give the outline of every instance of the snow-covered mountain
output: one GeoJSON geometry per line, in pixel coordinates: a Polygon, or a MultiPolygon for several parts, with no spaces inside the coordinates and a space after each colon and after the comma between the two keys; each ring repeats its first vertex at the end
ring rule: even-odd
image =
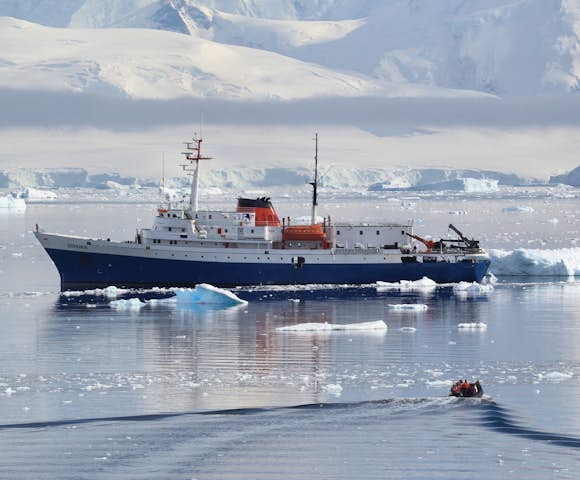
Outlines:
{"type": "MultiPolygon", "coordinates": [[[[109,30],[105,36],[109,39],[106,45],[120,55],[129,46],[130,56],[135,54],[135,43],[145,43],[151,59],[163,64],[171,63],[172,70],[198,69],[200,74],[212,75],[219,64],[231,71],[242,72],[260,62],[267,62],[262,69],[278,70],[278,61],[282,66],[280,76],[269,77],[265,82],[272,84],[294,71],[293,79],[309,72],[300,83],[325,83],[329,77],[329,95],[408,94],[401,86],[409,84],[481,91],[501,95],[531,95],[575,92],[580,85],[580,0],[185,0],[0,0],[0,15],[11,16],[54,27],[95,28],[128,27],[165,30],[189,35],[191,43],[202,45],[207,54],[201,63],[194,55],[173,65],[170,57],[161,47],[151,49],[151,45],[164,44],[180,57],[187,41],[183,40],[168,41],[152,34],[148,42],[143,34],[132,37],[124,30],[109,30]],[[225,49],[225,45],[251,47],[253,53],[242,56],[239,50],[225,49]],[[225,51],[234,52],[238,60],[231,63],[225,51]],[[223,45],[218,56],[215,42],[223,45]],[[276,57],[265,55],[264,51],[278,53],[276,57]]],[[[77,32],[71,42],[87,42],[87,50],[98,50],[104,44],[97,34],[80,39],[77,32]]],[[[40,35],[35,44],[47,40],[47,34],[29,31],[30,36],[40,35]]],[[[194,96],[204,96],[204,87],[193,85],[194,96]]],[[[223,82],[236,85],[235,79],[222,77],[223,82]]],[[[170,81],[189,81],[178,76],[170,76],[170,81]]],[[[274,96],[289,98],[282,92],[268,92],[274,96]]],[[[162,69],[151,74],[158,78],[166,72],[162,69]]],[[[149,61],[144,69],[151,70],[153,61],[149,61]]],[[[417,93],[423,96],[426,91],[420,88],[417,93]]],[[[0,66],[12,60],[4,58],[0,66]]],[[[70,73],[70,63],[64,62],[70,73]]],[[[46,65],[34,65],[39,70],[46,65]]],[[[8,29],[5,22],[0,29],[8,29]]],[[[314,86],[312,95],[318,95],[314,86]]]]}
{"type": "Polygon", "coordinates": [[[0,88],[95,93],[145,99],[171,99],[183,97],[258,100],[279,99],[283,100],[333,96],[344,97],[373,96],[468,96],[475,93],[453,91],[437,87],[407,84],[392,84],[355,72],[344,72],[268,51],[220,43],[194,36],[165,31],[138,29],[65,29],[46,27],[7,17],[0,17],[0,88]]]}

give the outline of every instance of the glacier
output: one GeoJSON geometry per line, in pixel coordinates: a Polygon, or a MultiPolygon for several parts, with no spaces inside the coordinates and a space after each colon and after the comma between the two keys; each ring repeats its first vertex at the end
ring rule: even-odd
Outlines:
{"type": "MultiPolygon", "coordinates": [[[[349,168],[323,168],[320,174],[320,187],[332,190],[351,190],[386,191],[395,189],[428,190],[449,190],[469,192],[496,192],[499,186],[533,185],[541,180],[500,172],[442,168],[400,168],[353,167],[349,168]]],[[[21,189],[24,198],[31,200],[45,199],[56,195],[50,190],[69,188],[92,188],[102,190],[137,190],[142,187],[155,188],[159,186],[160,179],[142,178],[129,175],[125,176],[115,172],[89,174],[87,170],[82,168],[18,168],[0,170],[0,188],[21,189]]],[[[201,188],[206,192],[213,188],[217,194],[230,190],[259,189],[274,187],[307,187],[312,175],[311,169],[303,167],[251,167],[249,168],[211,168],[205,171],[200,181],[201,188]]],[[[186,179],[182,176],[166,179],[165,194],[174,201],[181,199],[184,193],[189,190],[186,179]]]]}

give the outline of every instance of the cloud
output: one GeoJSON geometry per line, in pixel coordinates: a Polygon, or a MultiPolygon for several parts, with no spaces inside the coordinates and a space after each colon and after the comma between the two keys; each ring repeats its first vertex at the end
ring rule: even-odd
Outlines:
{"type": "Polygon", "coordinates": [[[355,126],[380,136],[398,135],[418,129],[446,127],[530,128],[580,125],[580,95],[504,98],[399,98],[391,99],[366,97],[360,98],[323,98],[311,100],[258,102],[252,101],[225,101],[183,98],[179,100],[160,101],[57,92],[14,90],[2,89],[0,93],[0,127],[40,127],[79,126],[128,130],[196,123],[203,115],[204,121],[212,124],[323,125],[355,126]]]}

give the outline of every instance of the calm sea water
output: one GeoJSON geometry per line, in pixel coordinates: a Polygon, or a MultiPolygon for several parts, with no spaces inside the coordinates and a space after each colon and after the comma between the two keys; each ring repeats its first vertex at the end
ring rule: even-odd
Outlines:
{"type": "MultiPolygon", "coordinates": [[[[501,278],[491,293],[458,296],[449,286],[431,291],[378,291],[372,286],[239,289],[235,293],[250,302],[244,306],[226,309],[155,304],[137,310],[112,308],[106,298],[93,298],[84,303],[58,295],[58,274],[30,232],[36,222],[51,231],[125,239],[132,238],[136,227],[149,224],[155,207],[147,204],[32,204],[24,214],[0,214],[0,478],[207,479],[519,478],[523,479],[578,478],[580,460],[580,281],[571,279],[501,278]],[[388,331],[332,332],[279,332],[275,328],[308,322],[345,324],[385,320],[388,331]],[[448,399],[449,383],[461,377],[480,378],[487,395],[481,400],[448,399]],[[427,304],[427,311],[397,311],[388,306],[400,303],[427,304]],[[459,330],[459,323],[485,322],[487,329],[459,330]]],[[[416,230],[443,235],[450,220],[495,248],[539,247],[567,248],[578,235],[579,206],[576,198],[405,199],[403,204],[383,199],[373,201],[336,199],[328,207],[334,217],[373,219],[384,214],[396,220],[419,219],[416,230]],[[535,210],[527,214],[502,214],[504,207],[525,203],[535,210]]],[[[282,215],[307,205],[279,204],[282,215]]]]}

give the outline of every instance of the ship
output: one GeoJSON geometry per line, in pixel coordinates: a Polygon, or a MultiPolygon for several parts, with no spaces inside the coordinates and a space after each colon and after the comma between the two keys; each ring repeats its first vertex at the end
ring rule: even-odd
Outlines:
{"type": "Polygon", "coordinates": [[[191,178],[189,196],[178,202],[164,198],[160,201],[152,227],[139,229],[132,240],[114,241],[109,238],[91,238],[47,232],[37,225],[34,234],[54,263],[59,273],[61,290],[84,290],[112,286],[143,289],[155,287],[192,287],[201,283],[208,283],[218,287],[238,287],[258,285],[333,284],[372,284],[378,281],[388,282],[411,281],[427,277],[438,283],[480,282],[489,270],[490,258],[477,240],[467,238],[454,226],[450,224],[457,237],[435,241],[416,235],[413,230],[413,223],[379,222],[356,224],[335,221],[328,216],[318,218],[318,134],[315,138],[314,173],[311,217],[302,225],[289,217],[279,218],[270,197],[238,198],[236,208],[228,211],[199,209],[199,183],[201,162],[211,158],[202,156],[202,138],[195,135],[185,146],[183,170],[191,178]]]}

